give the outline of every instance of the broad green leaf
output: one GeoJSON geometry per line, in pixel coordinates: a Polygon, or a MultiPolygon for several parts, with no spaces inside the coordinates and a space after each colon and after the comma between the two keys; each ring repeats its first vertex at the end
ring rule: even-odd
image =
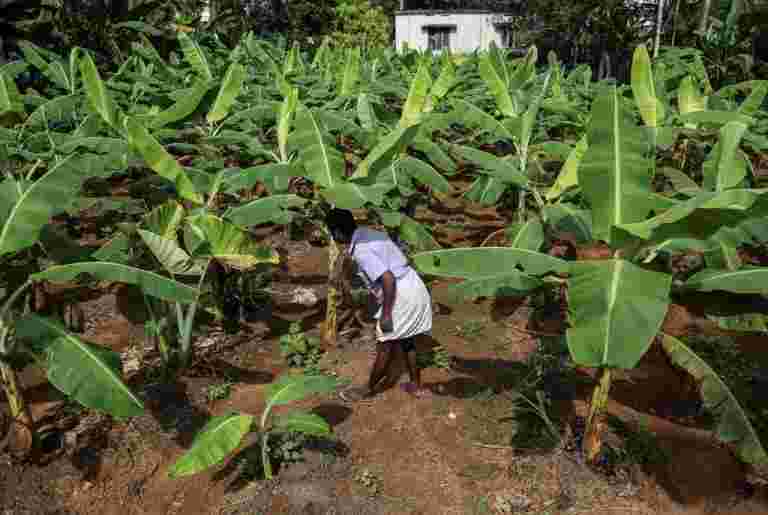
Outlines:
{"type": "Polygon", "coordinates": [[[360,78],[360,67],[361,51],[359,47],[355,47],[346,49],[346,59],[340,83],[339,92],[339,96],[344,97],[350,96],[355,92],[355,88],[360,78]]]}
{"type": "Polygon", "coordinates": [[[725,227],[710,237],[709,242],[713,243],[713,248],[707,250],[704,254],[706,265],[710,268],[733,270],[741,267],[741,261],[738,255],[738,243],[731,238],[730,228],[725,227]]]}
{"type": "Polygon", "coordinates": [[[175,238],[185,214],[183,206],[174,200],[170,200],[165,203],[155,208],[143,217],[142,224],[147,230],[164,238],[175,238]]]}
{"type": "MultiPolygon", "coordinates": [[[[278,118],[277,129],[278,149],[279,147],[281,162],[288,162],[288,154],[287,149],[289,132],[295,115],[298,103],[298,97],[299,93],[298,88],[292,87],[288,91],[281,105],[278,118]]],[[[297,130],[300,130],[297,125],[297,130]]]]}
{"type": "Polygon", "coordinates": [[[212,417],[199,433],[195,437],[191,447],[184,455],[175,462],[169,470],[169,477],[175,478],[193,475],[205,470],[221,462],[240,445],[246,434],[250,431],[255,418],[251,415],[232,412],[224,415],[212,417]]]}
{"type": "Polygon", "coordinates": [[[331,36],[324,36],[321,45],[315,53],[311,66],[313,68],[319,68],[328,56],[331,51],[330,48],[331,36]]]}
{"type": "Polygon", "coordinates": [[[246,70],[244,66],[236,62],[230,64],[226,73],[213,106],[206,116],[208,123],[214,123],[222,120],[227,116],[236,98],[240,93],[244,81],[246,77],[246,70]]]}
{"type": "Polygon", "coordinates": [[[369,94],[365,93],[359,93],[357,101],[357,116],[362,127],[366,130],[371,131],[375,130],[378,124],[378,121],[369,97],[369,94]]]}
{"type": "Polygon", "coordinates": [[[608,92],[594,100],[588,138],[589,145],[578,168],[578,181],[592,208],[594,238],[612,242],[611,227],[618,225],[642,221],[650,211],[649,199],[651,191],[651,161],[646,157],[648,146],[642,130],[635,127],[622,108],[621,99],[615,86],[611,86],[608,92]]]}
{"type": "Polygon", "coordinates": [[[455,99],[452,101],[453,111],[452,115],[456,123],[469,127],[476,127],[488,132],[498,138],[510,141],[514,141],[515,137],[511,131],[503,124],[482,109],[463,99],[455,99]]]}
{"type": "Polygon", "coordinates": [[[673,363],[681,367],[693,376],[697,383],[705,406],[717,419],[715,434],[720,441],[735,448],[736,455],[744,462],[756,465],[763,465],[768,464],[768,456],[757,433],[751,423],[750,416],[741,406],[736,398],[727,385],[709,365],[678,339],[665,334],[661,339],[662,346],[673,363]]]}
{"type": "Polygon", "coordinates": [[[86,54],[80,61],[80,69],[84,87],[91,106],[102,118],[106,123],[114,128],[119,129],[118,118],[118,109],[101,78],[98,70],[90,55],[86,54]]]}
{"type": "Polygon", "coordinates": [[[421,119],[421,114],[424,109],[431,84],[431,79],[428,68],[422,64],[419,68],[415,77],[411,83],[408,96],[402,110],[399,126],[401,128],[407,128],[419,123],[421,119]]]}
{"type": "Polygon", "coordinates": [[[509,78],[508,85],[509,90],[516,91],[524,86],[524,85],[535,77],[536,68],[536,64],[538,60],[538,50],[536,46],[532,44],[529,48],[524,59],[517,66],[509,78]]]}
{"type": "Polygon", "coordinates": [[[178,37],[182,51],[186,60],[195,71],[204,81],[209,82],[213,81],[213,75],[209,65],[208,60],[200,46],[184,32],[179,32],[178,37]]]}
{"type": "Polygon", "coordinates": [[[23,113],[24,109],[23,102],[16,86],[15,81],[0,70],[0,115],[10,112],[23,113]]]}
{"type": "Polygon", "coordinates": [[[331,204],[338,208],[345,209],[359,209],[369,203],[376,205],[381,205],[384,199],[384,195],[393,187],[387,184],[377,184],[370,186],[359,185],[351,182],[342,182],[330,188],[326,188],[321,191],[321,195],[331,204]]]}
{"type": "Polygon", "coordinates": [[[226,175],[224,179],[224,190],[232,193],[253,188],[259,182],[267,184],[278,179],[287,183],[291,177],[302,175],[295,165],[290,163],[270,163],[237,171],[237,173],[226,175]]]}
{"type": "MultiPolygon", "coordinates": [[[[14,194],[11,198],[3,194],[0,199],[0,206],[4,215],[2,229],[0,233],[0,255],[11,253],[35,245],[42,227],[49,222],[51,217],[63,211],[66,206],[64,199],[71,199],[79,190],[82,183],[87,177],[88,167],[84,166],[85,158],[65,158],[57,163],[33,183],[19,192],[17,188],[13,189],[14,194]]],[[[14,185],[6,179],[1,185],[14,185]]]]}
{"type": "Polygon", "coordinates": [[[156,129],[162,128],[169,124],[185,119],[196,111],[198,107],[210,88],[209,83],[202,80],[198,79],[194,85],[188,90],[188,94],[184,95],[180,98],[171,106],[167,109],[149,118],[149,128],[156,129]]]}
{"type": "Polygon", "coordinates": [[[274,424],[274,428],[281,431],[290,432],[296,432],[316,436],[326,436],[331,434],[331,428],[327,421],[320,416],[316,414],[300,410],[294,410],[279,417],[274,424]]]}
{"type": "Polygon", "coordinates": [[[322,375],[292,374],[283,374],[267,386],[266,391],[266,401],[269,407],[283,405],[287,404],[291,402],[301,400],[311,395],[316,394],[328,393],[334,391],[339,385],[339,381],[334,377],[322,375]]]}
{"type": "MultiPolygon", "coordinates": [[[[694,81],[693,77],[689,75],[684,78],[681,82],[678,91],[678,107],[680,114],[685,115],[706,110],[708,98],[700,93],[698,86],[694,81]]],[[[685,124],[686,128],[695,129],[697,124],[689,122],[685,124]]]]}
{"type": "Polygon", "coordinates": [[[307,176],[316,184],[324,188],[332,188],[344,182],[344,176],[346,168],[344,158],[340,151],[336,148],[334,138],[321,125],[314,113],[303,105],[296,115],[295,130],[291,136],[291,145],[299,150],[299,158],[307,176]]]}
{"type": "Polygon", "coordinates": [[[660,242],[675,238],[691,238],[706,239],[724,226],[735,226],[750,218],[768,215],[768,189],[731,189],[720,192],[704,192],[660,214],[642,222],[626,224],[616,227],[617,238],[622,232],[653,242],[660,242]]]}
{"type": "Polygon", "coordinates": [[[532,218],[522,223],[516,223],[512,225],[505,230],[505,235],[510,242],[510,247],[533,251],[539,251],[545,240],[544,228],[540,220],[536,218],[532,218]]]}
{"type": "Polygon", "coordinates": [[[119,354],[107,348],[87,343],[69,333],[58,323],[35,314],[28,314],[16,323],[17,338],[35,339],[35,345],[43,344],[45,351],[45,364],[48,380],[57,388],[87,408],[103,411],[117,417],[123,418],[141,415],[144,411],[144,405],[130,390],[121,379],[121,367],[119,354]]]}
{"type": "Polygon", "coordinates": [[[453,153],[458,156],[464,161],[469,162],[476,166],[479,172],[485,173],[502,182],[519,186],[525,186],[528,178],[521,173],[516,161],[506,158],[501,158],[489,153],[469,146],[457,145],[451,145],[450,148],[453,153]]]}
{"type": "Polygon", "coordinates": [[[430,94],[434,102],[438,101],[445,97],[457,81],[455,66],[453,64],[450,58],[445,58],[442,63],[441,71],[437,79],[433,84],[431,89],[430,94]]]}
{"type": "Polygon", "coordinates": [[[587,136],[585,133],[571,151],[561,169],[554,184],[548,191],[545,197],[548,202],[559,198],[561,194],[570,188],[578,185],[578,168],[588,147],[587,136]]]}
{"type": "Polygon", "coordinates": [[[70,119],[73,115],[80,107],[83,101],[83,96],[78,94],[56,97],[42,104],[34,110],[26,121],[27,125],[34,128],[46,129],[51,122],[57,122],[70,119]]]}
{"type": "Polygon", "coordinates": [[[562,85],[563,71],[558,59],[557,54],[551,50],[547,54],[547,58],[553,81],[552,88],[552,97],[557,100],[567,102],[567,98],[562,91],[562,85]]]}
{"type": "Polygon", "coordinates": [[[588,243],[593,241],[591,217],[591,211],[587,209],[579,209],[574,205],[567,203],[561,203],[552,205],[545,205],[543,209],[544,220],[555,235],[569,235],[573,237],[577,243],[588,243]]]}
{"type": "Polygon", "coordinates": [[[40,272],[30,275],[30,279],[37,281],[47,280],[53,282],[66,282],[75,279],[78,275],[86,273],[91,275],[102,281],[120,282],[137,286],[148,295],[172,302],[191,303],[196,301],[199,293],[197,289],[186,285],[152,272],[117,263],[99,262],[82,262],[73,264],[52,266],[40,272]]]}
{"type": "Polygon", "coordinates": [[[218,217],[206,214],[189,218],[189,223],[199,230],[207,246],[205,254],[198,249],[192,252],[195,257],[207,255],[240,270],[246,270],[260,264],[279,264],[279,256],[272,248],[259,245],[250,234],[237,226],[218,217]]]}
{"type": "Polygon", "coordinates": [[[286,76],[294,72],[299,60],[298,55],[298,41],[294,41],[294,42],[290,50],[286,54],[282,72],[286,76]]]}
{"type": "Polygon", "coordinates": [[[547,92],[551,75],[549,71],[545,77],[544,81],[539,91],[532,100],[520,119],[520,127],[516,143],[523,159],[527,159],[528,147],[529,146],[537,116],[542,102],[547,92]]]}
{"type": "Polygon", "coordinates": [[[695,124],[703,124],[723,125],[732,122],[736,122],[744,124],[748,126],[752,124],[754,120],[752,117],[736,112],[722,111],[703,110],[699,111],[695,111],[680,115],[681,120],[686,124],[692,123],[695,124]]]}
{"type": "Polygon", "coordinates": [[[92,254],[91,258],[101,261],[105,261],[124,264],[128,264],[131,259],[130,252],[134,245],[128,236],[120,232],[92,254]]]}
{"type": "Polygon", "coordinates": [[[454,174],[457,170],[457,166],[450,156],[446,153],[440,145],[428,139],[418,136],[411,142],[411,147],[415,150],[424,154],[433,165],[449,174],[454,174]]]}
{"type": "Polygon", "coordinates": [[[273,195],[263,198],[229,209],[224,213],[223,217],[242,227],[259,225],[270,222],[274,223],[284,218],[284,210],[290,208],[303,206],[307,200],[292,194],[284,195],[273,195]]]}
{"type": "Polygon", "coordinates": [[[742,294],[768,294],[768,268],[747,265],[735,270],[718,270],[706,269],[693,275],[684,284],[685,288],[701,291],[724,291],[742,294]]]}
{"type": "Polygon", "coordinates": [[[379,140],[377,144],[369,153],[364,160],[359,163],[351,179],[365,178],[376,173],[383,167],[391,164],[391,159],[397,154],[403,151],[408,144],[418,135],[419,125],[412,125],[407,127],[401,127],[394,130],[379,140]]]}
{"type": "Polygon", "coordinates": [[[438,172],[428,164],[423,161],[410,157],[405,157],[396,161],[393,165],[401,171],[412,177],[417,181],[428,186],[434,190],[441,193],[448,193],[452,189],[450,183],[438,172]]]}
{"type": "Polygon", "coordinates": [[[193,261],[189,255],[182,249],[177,240],[175,235],[172,237],[163,237],[155,233],[139,229],[138,233],[144,242],[166,271],[174,275],[185,275],[200,276],[204,271],[204,267],[193,261]]]}
{"type": "Polygon", "coordinates": [[[703,164],[703,186],[711,190],[722,191],[739,186],[746,176],[746,166],[739,153],[739,146],[742,138],[747,129],[747,125],[737,122],[729,122],[720,129],[719,140],[712,150],[710,159],[703,164]]]}
{"type": "Polygon", "coordinates": [[[742,103],[739,107],[738,112],[747,116],[754,116],[759,111],[768,92],[768,81],[763,80],[761,81],[752,81],[757,83],[753,88],[749,96],[742,103]]]}
{"type": "Polygon", "coordinates": [[[422,273],[447,277],[457,277],[471,279],[477,279],[493,277],[510,273],[514,270],[521,271],[529,275],[537,276],[549,273],[567,273],[570,267],[569,262],[538,252],[524,249],[505,247],[479,247],[442,250],[420,253],[412,257],[415,265],[422,273]]]}
{"type": "Polygon", "coordinates": [[[572,357],[577,364],[590,367],[634,368],[649,347],[666,315],[672,279],[671,275],[645,270],[625,260],[611,259],[596,261],[578,261],[571,264],[568,290],[569,302],[569,319],[571,327],[567,328],[567,341],[572,357]]]}
{"type": "Polygon", "coordinates": [[[81,52],[83,53],[82,49],[78,47],[75,47],[70,50],[69,59],[69,82],[70,92],[73,93],[77,90],[78,86],[78,64],[81,52]]]}
{"type": "Polygon", "coordinates": [[[81,147],[95,153],[104,154],[109,154],[118,157],[124,157],[129,151],[127,142],[121,139],[101,137],[73,137],[66,142],[58,146],[57,150],[62,153],[67,154],[72,153],[81,147]]]}
{"type": "Polygon", "coordinates": [[[532,291],[544,285],[544,281],[536,277],[532,276],[516,271],[508,271],[503,274],[477,279],[467,279],[456,285],[449,286],[449,290],[453,298],[458,301],[480,297],[518,297],[527,295],[532,291]]]}
{"type": "Polygon", "coordinates": [[[66,72],[61,64],[57,61],[47,62],[40,54],[43,50],[28,41],[20,41],[18,44],[24,55],[24,59],[40,70],[42,74],[55,84],[63,89],[67,90],[71,89],[69,81],[66,72]]]}
{"type": "Polygon", "coordinates": [[[130,118],[126,118],[125,126],[130,144],[139,152],[149,167],[161,176],[173,182],[179,195],[183,198],[202,205],[203,201],[201,196],[195,189],[194,185],[181,166],[142,125],[130,118]]]}
{"type": "Polygon", "coordinates": [[[502,196],[507,189],[509,184],[494,177],[486,176],[482,176],[477,178],[463,195],[466,200],[488,206],[495,205],[500,201],[502,196]]]}
{"type": "Polygon", "coordinates": [[[506,116],[513,117],[519,114],[517,106],[510,93],[508,84],[505,82],[497,69],[489,51],[480,56],[478,64],[480,77],[484,80],[495,100],[499,111],[506,116]]]}
{"type": "Polygon", "coordinates": [[[658,127],[663,124],[665,118],[665,114],[663,105],[657,97],[654,85],[653,74],[651,62],[646,46],[644,44],[636,47],[634,51],[631,72],[631,85],[635,100],[642,118],[646,126],[653,128],[658,127]]]}
{"type": "Polygon", "coordinates": [[[402,215],[399,224],[399,236],[409,244],[410,248],[414,251],[427,251],[436,250],[442,248],[434,238],[426,226],[407,216],[402,215]]]}
{"type": "Polygon", "coordinates": [[[675,192],[689,196],[693,196],[701,193],[702,189],[689,175],[675,168],[667,167],[662,167],[657,169],[657,172],[665,176],[670,181],[675,192]]]}
{"type": "Polygon", "coordinates": [[[8,78],[13,79],[17,78],[20,74],[24,73],[29,67],[29,63],[19,60],[21,61],[14,61],[8,62],[4,64],[0,64],[0,71],[8,77],[8,78]]]}

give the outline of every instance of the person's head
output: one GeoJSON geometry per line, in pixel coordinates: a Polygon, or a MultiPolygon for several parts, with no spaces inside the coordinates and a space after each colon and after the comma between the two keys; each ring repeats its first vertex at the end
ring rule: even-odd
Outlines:
{"type": "Polygon", "coordinates": [[[326,223],[334,240],[341,243],[346,243],[350,242],[354,233],[357,228],[357,225],[353,215],[349,210],[339,209],[332,209],[326,217],[326,223]]]}

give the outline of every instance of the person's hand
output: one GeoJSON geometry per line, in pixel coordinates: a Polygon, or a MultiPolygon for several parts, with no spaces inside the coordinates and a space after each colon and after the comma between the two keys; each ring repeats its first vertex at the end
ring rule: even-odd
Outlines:
{"type": "Polygon", "coordinates": [[[393,322],[391,316],[386,316],[381,318],[380,323],[380,328],[384,334],[392,333],[394,329],[393,326],[393,322]]]}

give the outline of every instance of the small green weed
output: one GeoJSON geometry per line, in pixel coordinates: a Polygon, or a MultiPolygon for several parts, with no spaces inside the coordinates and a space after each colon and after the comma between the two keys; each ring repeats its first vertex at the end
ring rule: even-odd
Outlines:
{"type": "Polygon", "coordinates": [[[292,323],[289,328],[289,333],[281,337],[279,341],[282,354],[290,367],[301,367],[309,374],[320,374],[319,363],[321,355],[320,342],[319,338],[306,336],[303,331],[301,321],[297,321],[292,323]]]}
{"type": "Polygon", "coordinates": [[[659,447],[653,434],[642,426],[636,430],[631,429],[619,419],[615,417],[609,417],[609,424],[619,437],[621,437],[624,443],[623,448],[609,450],[608,461],[614,465],[629,465],[662,464],[667,463],[669,457],[665,451],[659,447]]]}
{"type": "Polygon", "coordinates": [[[454,329],[454,334],[465,339],[475,339],[483,335],[485,323],[481,320],[467,320],[454,329]]]}
{"type": "Polygon", "coordinates": [[[420,368],[428,368],[432,367],[444,369],[450,369],[453,361],[452,357],[444,346],[439,344],[427,352],[417,353],[417,366],[420,368]]]}
{"type": "MultiPolygon", "coordinates": [[[[303,461],[306,436],[300,433],[292,432],[271,432],[268,437],[268,452],[270,463],[282,466],[303,461]]],[[[237,461],[241,462],[243,467],[241,473],[241,478],[247,481],[265,478],[264,467],[259,446],[253,446],[246,449],[236,457],[237,461]]]]}
{"type": "Polygon", "coordinates": [[[229,397],[231,393],[231,388],[233,383],[229,381],[219,383],[210,385],[205,388],[205,394],[208,402],[212,402],[225,399],[229,397]]]}
{"type": "Polygon", "coordinates": [[[490,502],[488,496],[481,496],[476,498],[472,498],[470,501],[471,515],[489,515],[491,512],[490,506],[490,502]]]}
{"type": "Polygon", "coordinates": [[[381,494],[381,479],[373,472],[367,468],[364,468],[355,475],[355,481],[366,489],[370,496],[377,496],[381,494]]]}

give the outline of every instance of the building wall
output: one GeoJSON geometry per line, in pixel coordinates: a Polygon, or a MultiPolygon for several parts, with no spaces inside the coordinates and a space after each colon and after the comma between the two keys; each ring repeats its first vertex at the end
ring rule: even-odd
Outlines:
{"type": "Polygon", "coordinates": [[[472,52],[478,49],[488,49],[492,40],[496,45],[501,46],[501,35],[494,25],[510,18],[506,16],[488,12],[412,11],[402,11],[395,14],[395,48],[401,50],[405,41],[411,49],[427,50],[428,46],[428,35],[424,27],[431,25],[455,25],[455,29],[450,36],[450,44],[451,52],[458,53],[472,52]]]}

